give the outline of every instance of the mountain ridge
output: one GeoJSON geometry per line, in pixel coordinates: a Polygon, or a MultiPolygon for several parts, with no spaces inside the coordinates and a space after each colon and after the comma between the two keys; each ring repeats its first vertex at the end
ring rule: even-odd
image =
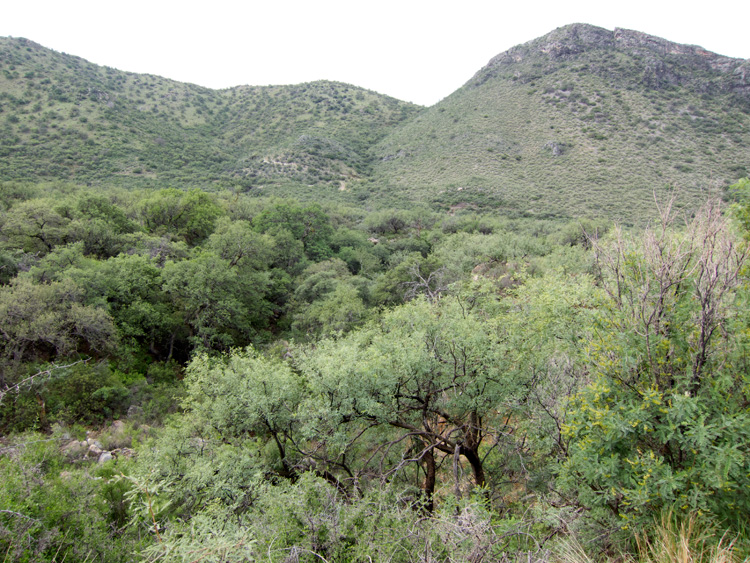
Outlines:
{"type": "Polygon", "coordinates": [[[718,54],[699,46],[682,44],[642,32],[623,28],[616,28],[612,31],[588,24],[576,23],[560,27],[543,36],[513,47],[495,56],[469,80],[467,84],[481,82],[490,69],[510,63],[521,62],[530,50],[546,54],[553,60],[564,60],[582,54],[585,50],[593,48],[611,48],[642,56],[650,55],[688,59],[691,64],[698,66],[702,64],[727,75],[732,75],[732,82],[722,85],[750,98],[750,59],[733,58],[718,54]]]}
{"type": "Polygon", "coordinates": [[[325,81],[285,86],[240,86],[219,90],[94,65],[78,57],[54,52],[26,39],[0,39],[0,178],[7,180],[61,180],[141,186],[226,187],[265,194],[288,195],[305,199],[336,199],[379,206],[406,205],[416,201],[444,208],[485,209],[516,216],[566,218],[602,214],[628,222],[647,215],[654,197],[679,189],[688,207],[710,192],[719,193],[750,170],[750,60],[725,57],[694,45],[684,45],[632,30],[617,28],[613,31],[586,24],[571,24],[496,55],[458,90],[428,109],[347,84],[325,81]]]}
{"type": "Polygon", "coordinates": [[[0,177],[7,179],[63,179],[86,183],[108,181],[147,186],[153,180],[207,187],[216,183],[250,188],[273,183],[338,184],[342,179],[363,174],[367,163],[365,149],[388,130],[391,124],[422,108],[344,83],[322,81],[290,86],[241,86],[220,91],[158,77],[119,71],[41,47],[33,41],[0,39],[0,109],[5,116],[2,131],[0,177]]]}
{"type": "Polygon", "coordinates": [[[695,206],[709,191],[722,196],[726,187],[748,172],[750,137],[750,98],[747,87],[749,61],[715,55],[699,47],[684,46],[638,32],[623,30],[611,31],[586,24],[572,24],[496,55],[459,90],[404,124],[377,145],[376,176],[392,190],[410,190],[411,198],[451,207],[495,208],[514,214],[563,218],[603,214],[629,223],[652,215],[654,192],[660,199],[677,189],[685,206],[695,206]]]}

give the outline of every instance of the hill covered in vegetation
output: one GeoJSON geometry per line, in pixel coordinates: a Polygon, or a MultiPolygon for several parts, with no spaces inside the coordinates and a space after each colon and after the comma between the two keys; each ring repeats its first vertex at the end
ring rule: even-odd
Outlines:
{"type": "Polygon", "coordinates": [[[0,47],[0,119],[2,134],[0,173],[4,179],[37,180],[63,179],[79,183],[107,183],[127,186],[227,188],[315,200],[327,199],[385,207],[419,201],[443,208],[466,206],[516,216],[570,218],[600,214],[630,222],[649,216],[653,194],[676,190],[684,205],[695,204],[707,193],[721,194],[729,184],[746,175],[750,152],[750,84],[747,61],[732,59],[630,30],[608,30],[576,23],[498,55],[454,94],[427,109],[345,84],[324,81],[293,86],[239,87],[218,91],[94,65],[79,58],[51,51],[24,39],[2,39],[0,47]]]}
{"type": "Polygon", "coordinates": [[[576,23],[512,49],[495,57],[458,91],[401,126],[377,145],[376,178],[390,190],[407,193],[406,197],[450,205],[469,205],[538,217],[576,217],[602,214],[628,222],[651,215],[653,194],[676,190],[683,203],[699,201],[708,193],[719,193],[737,178],[746,176],[750,153],[750,62],[714,54],[697,47],[680,45],[634,31],[612,31],[576,23]]]}
{"type": "Polygon", "coordinates": [[[77,57],[54,52],[26,39],[0,39],[0,118],[2,122],[2,178],[25,180],[67,180],[79,183],[104,183],[129,186],[237,187],[246,190],[267,185],[308,185],[340,188],[341,183],[368,175],[370,146],[382,138],[396,124],[421,110],[416,106],[349,85],[325,81],[293,86],[241,87],[218,91],[147,75],[138,75],[92,64],[77,57]]]}

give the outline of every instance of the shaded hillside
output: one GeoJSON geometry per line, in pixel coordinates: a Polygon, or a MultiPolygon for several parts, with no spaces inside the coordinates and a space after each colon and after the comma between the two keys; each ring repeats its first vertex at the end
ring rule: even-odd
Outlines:
{"type": "Polygon", "coordinates": [[[324,185],[340,187],[341,183],[369,172],[368,147],[385,136],[393,126],[419,111],[420,107],[349,85],[324,81],[292,86],[240,87],[217,91],[154,76],[136,74],[98,66],[73,56],[57,53],[27,40],[1,38],[0,51],[0,177],[4,179],[65,179],[77,182],[111,182],[129,185],[205,185],[216,182],[248,189],[264,185],[285,184],[324,185]]]}
{"type": "Polygon", "coordinates": [[[446,206],[484,206],[532,216],[561,217],[602,213],[631,222],[653,211],[653,192],[662,193],[671,187],[683,193],[681,200],[687,204],[708,190],[720,190],[748,173],[750,165],[750,62],[716,55],[697,47],[680,45],[633,31],[611,31],[576,23],[498,55],[458,91],[420,115],[377,145],[377,182],[389,190],[408,191],[409,198],[437,202],[446,206]]]}

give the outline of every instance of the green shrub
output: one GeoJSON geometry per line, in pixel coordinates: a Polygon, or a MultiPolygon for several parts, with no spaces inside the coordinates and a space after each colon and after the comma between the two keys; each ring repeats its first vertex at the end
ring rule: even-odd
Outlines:
{"type": "Polygon", "coordinates": [[[129,517],[127,504],[124,499],[125,488],[109,480],[116,472],[127,471],[128,461],[122,460],[111,462],[109,467],[76,467],[66,464],[60,448],[62,435],[23,434],[6,441],[5,455],[0,456],[0,549],[6,563],[27,563],[33,561],[48,561],[122,563],[133,560],[133,556],[140,548],[138,537],[129,533],[125,526],[129,517]]]}
{"type": "Polygon", "coordinates": [[[667,231],[669,217],[665,211],[662,226],[633,239],[618,233],[610,246],[597,246],[597,263],[603,265],[599,276],[610,300],[601,312],[595,337],[590,344],[591,382],[570,402],[565,433],[570,443],[562,474],[564,482],[598,518],[607,519],[623,529],[648,527],[655,511],[672,509],[679,515],[693,513],[735,529],[745,525],[750,515],[750,414],[747,410],[750,381],[744,358],[747,353],[747,321],[728,306],[736,299],[746,299],[747,288],[741,284],[740,273],[746,253],[735,245],[726,223],[715,206],[707,206],[684,232],[667,231]]]}
{"type": "Polygon", "coordinates": [[[129,394],[128,390],[104,363],[90,364],[79,364],[67,370],[65,374],[56,377],[42,393],[46,398],[50,420],[68,423],[80,422],[86,424],[95,424],[122,415],[127,409],[129,394]]]}

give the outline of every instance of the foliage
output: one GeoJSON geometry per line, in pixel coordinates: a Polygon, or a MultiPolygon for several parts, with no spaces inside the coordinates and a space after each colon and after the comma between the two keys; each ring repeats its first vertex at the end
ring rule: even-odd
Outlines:
{"type": "Polygon", "coordinates": [[[185,193],[173,188],[158,191],[151,197],[142,202],[142,220],[147,230],[154,235],[162,235],[169,232],[183,238],[188,245],[193,246],[209,236],[213,231],[216,220],[223,212],[206,192],[193,188],[185,193]]]}
{"type": "Polygon", "coordinates": [[[745,234],[750,233],[750,178],[742,178],[735,184],[730,187],[731,193],[735,200],[732,210],[735,217],[740,224],[745,234]]]}
{"type": "MultiPolygon", "coordinates": [[[[667,511],[661,513],[661,517],[656,517],[647,529],[634,536],[635,554],[625,556],[627,561],[643,563],[686,563],[690,562],[711,563],[731,563],[748,560],[742,556],[744,546],[736,544],[736,540],[721,534],[712,526],[707,525],[693,514],[683,519],[677,518],[674,513],[667,511]]],[[[558,545],[554,551],[561,563],[589,563],[596,561],[575,538],[569,538],[558,545]]]]}
{"type": "Polygon", "coordinates": [[[103,310],[83,303],[83,290],[70,279],[46,284],[35,284],[25,278],[16,278],[10,285],[0,287],[0,333],[3,337],[1,345],[4,376],[0,377],[0,383],[5,384],[13,372],[18,369],[24,360],[39,359],[51,353],[64,357],[78,351],[87,352],[105,352],[113,346],[116,340],[116,331],[108,314],[103,310]]]}
{"type": "Polygon", "coordinates": [[[189,405],[195,418],[215,431],[226,440],[237,439],[241,445],[245,436],[253,436],[262,452],[268,446],[273,446],[272,463],[281,475],[290,476],[294,468],[294,441],[297,437],[297,408],[302,398],[302,382],[285,363],[268,360],[249,349],[242,352],[236,352],[226,361],[212,359],[206,356],[197,357],[189,366],[187,384],[190,400],[189,405]]]}
{"type": "MultiPolygon", "coordinates": [[[[748,111],[740,91],[689,49],[669,57],[601,43],[601,30],[576,24],[494,60],[460,91],[427,110],[346,85],[330,82],[217,91],[99,67],[22,40],[0,39],[0,425],[0,551],[7,561],[53,560],[152,561],[412,561],[549,560],[551,544],[561,535],[604,537],[593,549],[638,550],[623,528],[638,530],[642,560],[696,556],[705,551],[654,550],[680,534],[659,535],[649,515],[673,510],[689,535],[691,522],[743,537],[748,511],[748,404],[745,246],[713,206],[681,228],[649,203],[667,182],[683,185],[682,203],[690,216],[701,187],[713,193],[745,171],[748,111]],[[119,459],[96,466],[71,452],[87,431],[108,448],[134,448],[137,462],[119,459]],[[660,215],[656,228],[628,234],[601,218],[601,209],[632,224],[660,215]],[[544,41],[576,47],[558,52],[544,41]],[[34,428],[37,434],[7,435],[34,428]]],[[[742,179],[731,191],[740,236],[748,231],[748,183],[742,179]]]]}
{"type": "Polygon", "coordinates": [[[746,520],[750,508],[747,445],[750,435],[750,421],[747,410],[748,379],[745,367],[746,327],[738,311],[745,298],[739,277],[747,251],[735,244],[717,207],[709,205],[681,233],[670,230],[670,208],[663,210],[662,223],[635,238],[617,233],[610,246],[597,246],[602,284],[608,295],[591,348],[592,382],[571,401],[565,434],[570,443],[563,473],[567,485],[579,491],[579,500],[600,518],[615,515],[623,527],[646,525],[654,511],[662,508],[704,515],[735,527],[746,520]]]}
{"type": "Polygon", "coordinates": [[[640,560],[646,563],[678,562],[695,561],[711,563],[730,563],[741,560],[741,549],[747,546],[737,546],[734,539],[716,533],[716,530],[701,523],[695,515],[691,515],[680,521],[670,511],[662,514],[661,521],[656,522],[652,531],[637,536],[638,553],[640,560]]]}
{"type": "Polygon", "coordinates": [[[367,310],[358,290],[357,282],[363,282],[362,278],[353,277],[344,263],[338,257],[309,266],[300,277],[300,281],[288,306],[294,318],[293,329],[303,335],[328,335],[340,332],[347,332],[364,321],[367,316],[367,310]]]}
{"type": "MultiPolygon", "coordinates": [[[[545,309],[546,318],[522,305],[524,299],[543,289],[540,285],[513,298],[496,301],[491,294],[476,293],[442,298],[431,303],[422,298],[384,314],[377,322],[339,340],[322,342],[299,360],[310,390],[309,405],[304,409],[307,431],[317,448],[307,453],[343,479],[356,485],[383,472],[393,478],[407,475],[415,465],[417,475],[423,472],[425,497],[430,507],[442,460],[453,459],[454,480],[460,458],[468,463],[476,487],[493,486],[485,468],[492,467],[501,481],[509,479],[511,458],[526,455],[523,444],[529,437],[523,430],[532,394],[545,383],[543,374],[556,369],[547,356],[535,356],[537,346],[521,341],[532,322],[540,335],[546,335],[558,322],[571,331],[575,325],[575,304],[586,298],[563,282],[549,298],[555,300],[555,310],[545,309]]],[[[554,344],[548,351],[565,364],[565,355],[573,352],[579,337],[573,333],[570,350],[554,344]]]]}
{"type": "MultiPolygon", "coordinates": [[[[64,464],[64,458],[58,447],[60,436],[42,437],[35,435],[21,435],[5,446],[0,459],[0,504],[4,508],[0,512],[0,548],[6,561],[20,562],[31,561],[62,561],[81,562],[94,560],[114,563],[132,560],[130,554],[141,547],[139,538],[126,532],[123,523],[111,509],[117,503],[122,501],[123,490],[112,486],[107,479],[112,476],[112,469],[104,467],[73,468],[64,464]]],[[[113,462],[119,471],[126,470],[126,462],[113,462]]]]}
{"type": "Polygon", "coordinates": [[[328,257],[331,252],[329,240],[333,232],[329,219],[318,204],[304,206],[290,202],[284,203],[279,202],[265,209],[253,219],[253,227],[260,232],[274,234],[280,229],[288,230],[295,239],[303,243],[306,256],[312,260],[320,260],[328,257]]]}
{"type": "Polygon", "coordinates": [[[254,329],[253,323],[261,326],[265,316],[264,292],[268,283],[266,276],[261,273],[241,275],[230,263],[210,252],[202,252],[191,260],[166,263],[163,273],[163,289],[172,301],[174,309],[181,317],[182,322],[189,330],[189,339],[194,347],[203,349],[226,348],[248,339],[254,329]]]}
{"type": "Polygon", "coordinates": [[[3,235],[7,237],[18,247],[27,252],[37,252],[43,254],[52,250],[53,246],[67,242],[68,234],[67,230],[70,220],[61,209],[55,209],[53,201],[41,199],[20,202],[14,209],[14,212],[4,224],[2,229],[3,235]]]}
{"type": "Polygon", "coordinates": [[[181,187],[232,186],[244,191],[256,188],[291,188],[302,194],[311,185],[324,189],[346,183],[369,171],[368,147],[421,108],[356,87],[325,81],[290,86],[240,87],[217,91],[172,81],[160,77],[122,72],[88,63],[80,58],[52,51],[24,39],[1,38],[0,47],[0,109],[2,124],[0,176],[5,179],[41,180],[70,179],[81,184],[113,183],[133,187],[181,187]]]}

